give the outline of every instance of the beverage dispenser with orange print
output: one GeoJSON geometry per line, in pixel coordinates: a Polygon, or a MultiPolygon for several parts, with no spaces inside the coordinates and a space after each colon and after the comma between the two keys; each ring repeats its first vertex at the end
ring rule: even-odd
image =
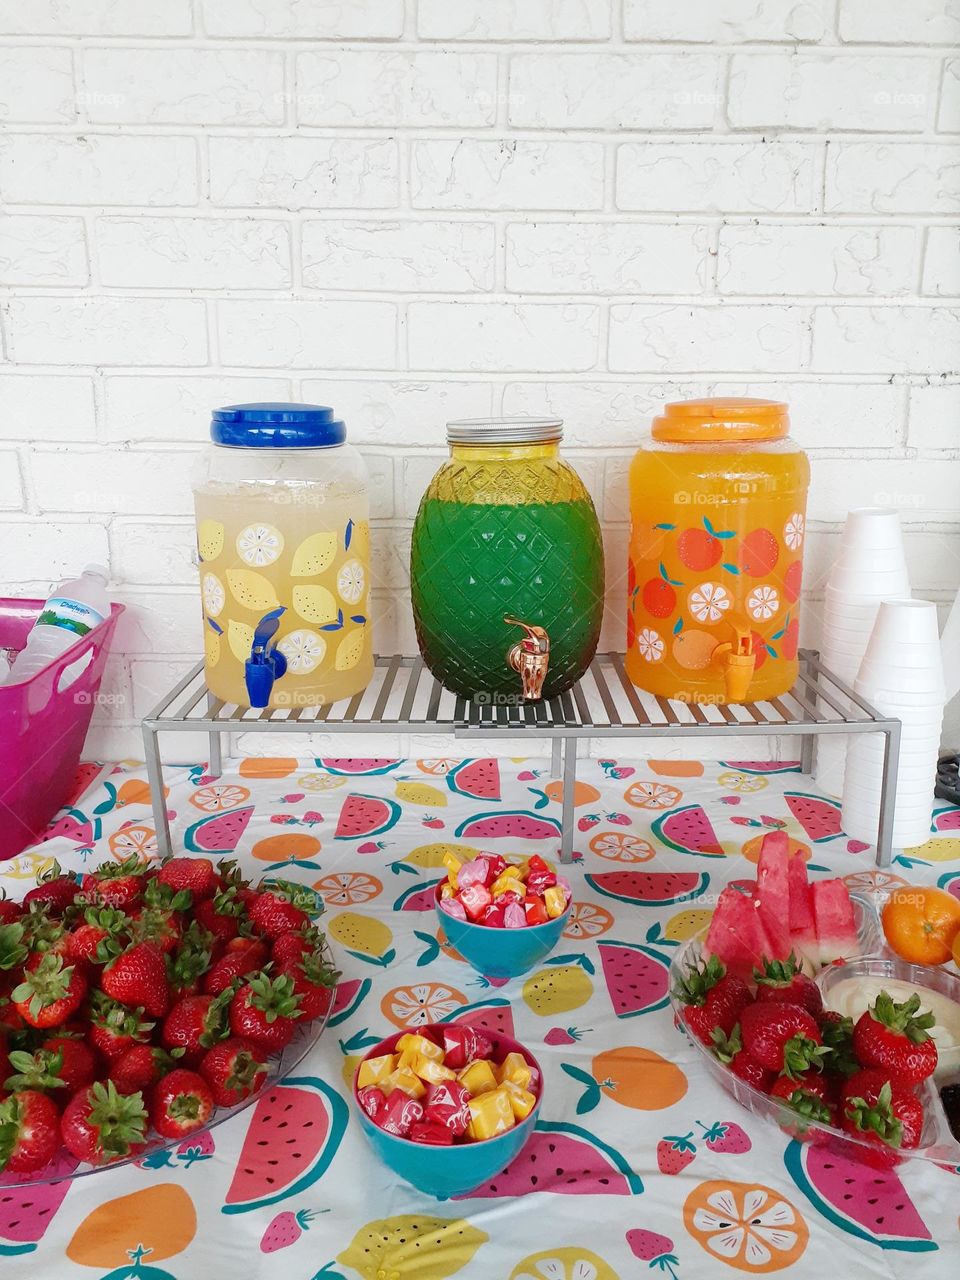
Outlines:
{"type": "Polygon", "coordinates": [[[626,669],[634,684],[657,695],[700,704],[756,702],[783,694],[796,682],[803,539],[809,466],[805,453],[789,437],[788,409],[784,403],[750,398],[725,398],[670,403],[654,421],[651,439],[639,448],[630,469],[631,533],[629,553],[626,669]]]}

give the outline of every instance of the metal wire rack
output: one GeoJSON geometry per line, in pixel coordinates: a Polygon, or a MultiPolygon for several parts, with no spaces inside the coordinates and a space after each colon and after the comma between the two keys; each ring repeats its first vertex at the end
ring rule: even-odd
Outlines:
{"type": "Polygon", "coordinates": [[[197,731],[209,734],[210,773],[221,773],[221,734],[235,732],[441,732],[480,737],[518,734],[553,739],[553,772],[564,777],[561,861],[572,860],[573,824],[573,784],[576,776],[577,740],[584,737],[645,738],[688,736],[800,736],[802,772],[812,772],[816,738],[821,733],[880,732],[885,742],[877,847],[877,865],[889,864],[901,723],[879,713],[822,664],[816,651],[802,650],[798,680],[790,692],[768,701],[730,705],[702,705],[661,698],[637,689],[627,677],[621,654],[598,654],[581,680],[558,698],[532,703],[509,699],[465,700],[440,685],[418,656],[378,656],[371,684],[351,699],[324,705],[258,710],[225,703],[207,691],[202,662],[185,675],[142,721],[144,744],[160,853],[171,851],[170,831],[164,803],[158,733],[174,731],[197,731]]]}

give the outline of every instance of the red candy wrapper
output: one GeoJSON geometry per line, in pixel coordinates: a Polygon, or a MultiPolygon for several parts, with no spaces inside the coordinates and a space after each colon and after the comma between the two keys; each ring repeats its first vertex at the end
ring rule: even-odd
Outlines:
{"type": "Polygon", "coordinates": [[[432,1123],[428,1121],[422,1121],[411,1125],[406,1136],[412,1141],[428,1145],[453,1145],[454,1135],[450,1129],[440,1124],[432,1123]]]}
{"type": "Polygon", "coordinates": [[[491,903],[484,911],[481,917],[481,923],[489,927],[504,928],[504,906],[497,903],[491,903]]]}
{"type": "Polygon", "coordinates": [[[488,886],[502,874],[508,865],[505,858],[501,855],[484,854],[483,856],[488,860],[489,870],[487,884],[488,886]]]}
{"type": "Polygon", "coordinates": [[[524,908],[528,925],[537,925],[547,922],[548,916],[545,905],[542,898],[534,896],[527,896],[524,901],[524,908]]]}
{"type": "Polygon", "coordinates": [[[374,1119],[374,1123],[387,1132],[399,1137],[406,1137],[411,1126],[423,1119],[424,1109],[419,1101],[412,1098],[401,1090],[396,1089],[386,1099],[385,1106],[374,1119]]]}
{"type": "Polygon", "coordinates": [[[527,878],[527,890],[529,895],[541,897],[547,888],[555,887],[557,883],[557,876],[548,870],[543,872],[531,871],[527,878]]]}
{"type": "Polygon", "coordinates": [[[387,1096],[378,1088],[374,1086],[368,1086],[358,1091],[358,1097],[361,1105],[366,1114],[374,1121],[382,1114],[387,1104],[387,1096]]]}
{"type": "Polygon", "coordinates": [[[528,872],[536,873],[549,872],[549,867],[540,856],[534,854],[528,860],[527,864],[528,872]]]}
{"type": "Polygon", "coordinates": [[[470,1117],[469,1104],[470,1096],[467,1090],[456,1081],[445,1081],[441,1083],[429,1085],[424,1100],[424,1121],[447,1129],[453,1137],[462,1137],[466,1132],[470,1117]]]}
{"type": "Polygon", "coordinates": [[[492,896],[484,884],[472,883],[460,890],[460,900],[469,919],[476,921],[481,917],[486,909],[492,902],[492,896]]]}
{"type": "Polygon", "coordinates": [[[442,1030],[445,1055],[445,1065],[454,1070],[460,1070],[473,1060],[492,1056],[492,1043],[489,1038],[482,1030],[468,1026],[443,1026],[442,1030]]]}

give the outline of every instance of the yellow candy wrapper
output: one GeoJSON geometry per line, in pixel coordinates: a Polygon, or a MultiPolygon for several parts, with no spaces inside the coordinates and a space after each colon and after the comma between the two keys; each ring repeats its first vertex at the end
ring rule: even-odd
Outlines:
{"type": "Polygon", "coordinates": [[[547,913],[549,918],[558,918],[566,909],[566,897],[563,889],[558,886],[554,886],[545,890],[543,897],[547,913]]]}
{"type": "Polygon", "coordinates": [[[459,1072],[458,1080],[473,1098],[490,1091],[495,1091],[499,1084],[489,1061],[483,1059],[471,1062],[459,1072]]]}
{"type": "Polygon", "coordinates": [[[395,1090],[399,1090],[411,1097],[417,1099],[422,1098],[427,1090],[423,1081],[408,1067],[398,1067],[393,1073],[380,1082],[379,1086],[383,1093],[388,1096],[395,1090]]]}
{"type": "Polygon", "coordinates": [[[497,1071],[498,1080],[501,1084],[510,1081],[525,1089],[529,1086],[532,1076],[532,1070],[521,1053],[512,1052],[507,1055],[497,1071]]]}
{"type": "Polygon", "coordinates": [[[359,1089],[372,1085],[378,1085],[396,1069],[397,1063],[397,1055],[389,1054],[363,1061],[359,1068],[358,1080],[357,1084],[359,1089]]]}
{"type": "Polygon", "coordinates": [[[415,1061],[420,1057],[443,1063],[444,1052],[443,1047],[424,1037],[416,1034],[407,1034],[402,1037],[396,1046],[402,1051],[397,1065],[402,1068],[412,1068],[415,1061]]]}
{"type": "Polygon", "coordinates": [[[506,1092],[516,1120],[521,1121],[528,1117],[536,1105],[536,1098],[534,1094],[511,1080],[506,1080],[500,1087],[506,1092]]]}
{"type": "Polygon", "coordinates": [[[456,1079],[456,1072],[437,1061],[426,1057],[422,1055],[418,1055],[411,1064],[411,1068],[420,1079],[429,1083],[439,1083],[444,1081],[456,1079]]]}
{"type": "Polygon", "coordinates": [[[513,1107],[505,1089],[498,1088],[472,1100],[468,1103],[471,1117],[468,1127],[468,1136],[475,1141],[479,1141],[496,1136],[514,1127],[516,1122],[513,1107]]]}

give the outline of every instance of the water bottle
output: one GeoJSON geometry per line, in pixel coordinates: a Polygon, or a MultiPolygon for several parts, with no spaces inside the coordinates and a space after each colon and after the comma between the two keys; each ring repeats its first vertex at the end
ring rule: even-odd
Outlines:
{"type": "MultiPolygon", "coordinates": [[[[53,591],[29,635],[26,645],[14,660],[4,684],[17,683],[29,679],[57,658],[80,638],[105,619],[110,611],[110,602],[106,589],[108,574],[106,569],[98,565],[87,565],[79,577],[65,580],[53,591]]],[[[80,671],[67,668],[60,686],[64,687],[78,677],[89,658],[81,660],[80,671]]]]}

